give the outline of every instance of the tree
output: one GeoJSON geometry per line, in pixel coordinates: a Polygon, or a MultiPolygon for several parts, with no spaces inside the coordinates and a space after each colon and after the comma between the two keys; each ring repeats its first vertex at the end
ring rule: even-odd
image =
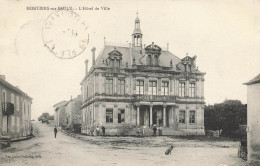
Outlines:
{"type": "Polygon", "coordinates": [[[206,130],[222,130],[222,134],[228,136],[235,136],[235,132],[238,130],[240,125],[245,125],[247,122],[247,105],[242,104],[241,101],[237,100],[225,100],[223,103],[205,106],[205,126],[206,130]]]}
{"type": "Polygon", "coordinates": [[[46,121],[48,116],[50,116],[49,113],[42,113],[42,114],[39,118],[38,116],[38,121],[46,122],[44,121],[46,121]]]}
{"type": "Polygon", "coordinates": [[[45,118],[47,118],[47,120],[54,120],[54,116],[52,115],[53,116],[49,115],[45,118]]]}

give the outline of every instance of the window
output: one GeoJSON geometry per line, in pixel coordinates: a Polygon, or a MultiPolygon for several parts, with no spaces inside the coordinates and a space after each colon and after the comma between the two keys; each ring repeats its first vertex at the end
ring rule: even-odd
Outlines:
{"type": "Polygon", "coordinates": [[[116,60],[116,67],[119,68],[120,68],[120,60],[116,60]]]}
{"type": "Polygon", "coordinates": [[[185,95],[185,83],[179,83],[179,95],[180,97],[184,97],[185,95]]]}
{"type": "Polygon", "coordinates": [[[168,90],[169,90],[168,86],[169,88],[169,82],[162,82],[162,95],[168,95],[168,90]]]}
{"type": "Polygon", "coordinates": [[[180,111],[179,114],[179,123],[185,123],[185,111],[180,111]]]}
{"type": "Polygon", "coordinates": [[[124,95],[125,93],[125,80],[118,80],[118,94],[124,95]]]}
{"type": "Polygon", "coordinates": [[[106,109],[106,123],[113,123],[113,110],[111,109],[106,109]]]}
{"type": "Polygon", "coordinates": [[[137,80],[136,85],[136,94],[144,94],[144,81],[142,80],[137,80]]]}
{"type": "Polygon", "coordinates": [[[195,97],[195,83],[190,83],[189,86],[189,97],[195,97]]]}
{"type": "Polygon", "coordinates": [[[28,117],[30,113],[30,105],[28,103],[28,117]]]}
{"type": "Polygon", "coordinates": [[[19,111],[19,96],[16,96],[16,110],[19,111]]]}
{"type": "Polygon", "coordinates": [[[3,107],[5,110],[7,106],[6,103],[6,92],[4,90],[2,93],[2,99],[3,107]]]}
{"type": "Polygon", "coordinates": [[[118,123],[125,123],[125,110],[121,109],[123,110],[119,110],[118,117],[118,123]]]}
{"type": "Polygon", "coordinates": [[[105,86],[106,90],[106,94],[113,94],[113,79],[106,79],[106,86],[105,84],[106,88],[105,86]]]}
{"type": "Polygon", "coordinates": [[[152,65],[152,60],[151,55],[148,55],[147,58],[147,65],[152,65]]]}
{"type": "Polygon", "coordinates": [[[154,58],[154,62],[157,67],[159,64],[159,60],[158,55],[155,55],[154,58]]]}
{"type": "Polygon", "coordinates": [[[189,114],[189,123],[195,123],[195,111],[190,111],[189,114]]]}
{"type": "Polygon", "coordinates": [[[156,95],[157,93],[157,82],[155,81],[149,81],[149,88],[148,92],[149,90],[149,95],[156,95]]]}
{"type": "Polygon", "coordinates": [[[24,102],[24,117],[26,113],[26,104],[24,102]]]}
{"type": "Polygon", "coordinates": [[[109,62],[110,62],[110,66],[114,67],[114,59],[110,59],[109,62]]]}
{"type": "Polygon", "coordinates": [[[14,94],[11,94],[11,103],[14,104],[15,104],[15,98],[14,94]]]}

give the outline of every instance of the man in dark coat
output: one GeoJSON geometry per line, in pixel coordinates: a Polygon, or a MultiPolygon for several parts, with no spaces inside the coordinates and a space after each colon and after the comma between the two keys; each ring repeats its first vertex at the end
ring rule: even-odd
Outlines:
{"type": "Polygon", "coordinates": [[[156,135],[157,128],[155,124],[153,127],[153,136],[157,136],[156,135]]]}
{"type": "Polygon", "coordinates": [[[58,132],[56,126],[54,129],[55,138],[56,138],[57,132],[58,132]]]}
{"type": "Polygon", "coordinates": [[[102,129],[101,127],[102,131],[102,135],[105,136],[105,128],[102,124],[102,129]]]}

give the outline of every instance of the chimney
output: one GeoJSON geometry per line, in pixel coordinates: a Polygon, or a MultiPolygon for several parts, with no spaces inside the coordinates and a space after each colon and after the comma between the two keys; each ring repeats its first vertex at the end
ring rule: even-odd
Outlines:
{"type": "Polygon", "coordinates": [[[86,73],[87,75],[88,71],[88,60],[85,60],[86,73]]]}
{"type": "Polygon", "coordinates": [[[92,66],[96,65],[95,64],[95,54],[96,48],[94,47],[91,49],[92,53],[92,66]]]}
{"type": "Polygon", "coordinates": [[[5,76],[6,75],[0,75],[0,78],[4,80],[6,79],[5,76]]]}

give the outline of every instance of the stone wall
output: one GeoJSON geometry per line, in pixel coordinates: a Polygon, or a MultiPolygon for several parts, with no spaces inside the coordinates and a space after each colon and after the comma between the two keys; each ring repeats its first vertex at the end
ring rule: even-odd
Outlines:
{"type": "Polygon", "coordinates": [[[255,165],[260,165],[260,119],[260,83],[258,83],[256,84],[248,85],[247,93],[248,103],[247,107],[248,111],[248,130],[249,128],[248,137],[248,160],[250,164],[250,165],[254,166],[255,165]]]}

